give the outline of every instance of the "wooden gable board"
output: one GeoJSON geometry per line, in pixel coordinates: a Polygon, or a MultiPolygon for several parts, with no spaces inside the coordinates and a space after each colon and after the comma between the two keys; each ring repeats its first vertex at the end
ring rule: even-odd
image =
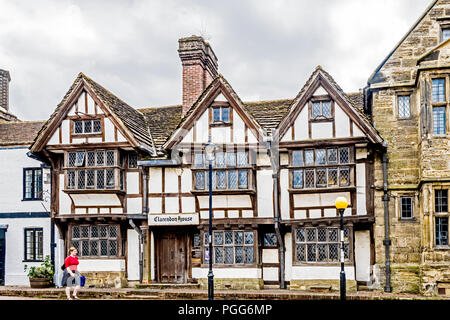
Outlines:
{"type": "Polygon", "coordinates": [[[292,133],[292,127],[298,117],[316,91],[320,92],[320,88],[323,88],[353,122],[373,143],[380,143],[383,141],[374,128],[368,123],[362,117],[344,94],[340,94],[341,89],[334,86],[337,86],[329,75],[324,72],[319,65],[314,72],[303,88],[293,102],[289,113],[282,121],[279,125],[277,135],[283,140],[284,136],[292,133]]]}
{"type": "Polygon", "coordinates": [[[87,107],[84,104],[84,110],[77,110],[86,114],[90,107],[89,104],[89,97],[101,112],[103,114],[110,119],[113,124],[126,140],[134,146],[139,146],[136,141],[124,126],[120,119],[114,116],[97,96],[80,74],[74,82],[74,88],[68,92],[68,96],[63,99],[63,103],[58,108],[54,117],[49,120],[49,123],[43,131],[39,132],[37,137],[31,148],[31,152],[40,152],[55,134],[58,134],[57,130],[61,125],[63,121],[67,116],[75,113],[70,111],[76,106],[80,98],[84,96],[83,93],[87,93],[84,103],[88,103],[87,107]]]}

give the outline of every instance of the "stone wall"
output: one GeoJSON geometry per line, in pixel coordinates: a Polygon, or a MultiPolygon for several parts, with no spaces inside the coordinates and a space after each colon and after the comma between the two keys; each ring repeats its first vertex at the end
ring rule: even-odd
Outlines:
{"type": "MultiPolygon", "coordinates": [[[[263,279],[237,278],[232,279],[218,278],[214,278],[214,289],[217,290],[231,289],[232,290],[258,290],[263,289],[264,286],[263,279]]],[[[208,278],[202,278],[197,280],[199,284],[201,289],[208,289],[208,278]]]]}
{"type": "Polygon", "coordinates": [[[123,288],[128,286],[127,280],[125,272],[114,272],[106,271],[104,272],[83,272],[82,274],[86,279],[85,287],[106,288],[123,288]]]}

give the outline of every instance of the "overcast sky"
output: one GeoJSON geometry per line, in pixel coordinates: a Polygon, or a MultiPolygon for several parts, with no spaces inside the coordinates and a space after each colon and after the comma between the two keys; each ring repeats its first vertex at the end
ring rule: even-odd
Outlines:
{"type": "Polygon", "coordinates": [[[204,36],[209,41],[219,60],[219,71],[228,80],[242,100],[249,101],[294,98],[318,64],[328,71],[346,92],[354,92],[365,86],[369,76],[403,36],[431,2],[431,0],[370,0],[224,1],[164,0],[158,1],[42,0],[36,1],[0,0],[0,68],[11,72],[10,111],[23,120],[46,120],[69,88],[79,72],[83,72],[135,108],[181,104],[181,65],[177,51],[179,38],[195,34],[204,36]]]}

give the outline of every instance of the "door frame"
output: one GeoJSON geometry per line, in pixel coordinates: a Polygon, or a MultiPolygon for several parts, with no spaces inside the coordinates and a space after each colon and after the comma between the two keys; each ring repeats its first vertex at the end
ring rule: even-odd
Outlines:
{"type": "Polygon", "coordinates": [[[191,261],[189,258],[191,254],[190,241],[190,234],[187,229],[173,228],[167,228],[161,229],[157,229],[153,230],[155,237],[155,278],[156,282],[161,283],[161,268],[160,266],[162,261],[161,256],[161,238],[166,234],[174,234],[181,235],[182,240],[184,244],[184,257],[185,261],[184,266],[184,279],[183,283],[187,283],[191,277],[191,261]]]}

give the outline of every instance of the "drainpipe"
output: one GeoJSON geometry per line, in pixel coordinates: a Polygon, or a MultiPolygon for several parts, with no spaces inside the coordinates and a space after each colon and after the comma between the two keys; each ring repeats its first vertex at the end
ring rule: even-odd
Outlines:
{"type": "Polygon", "coordinates": [[[278,149],[272,144],[274,136],[272,132],[272,136],[265,136],[273,172],[272,177],[273,181],[274,199],[274,226],[277,238],[279,255],[280,259],[280,289],[286,289],[285,282],[285,254],[284,243],[280,229],[279,197],[278,183],[279,171],[279,158],[278,149]]]}
{"type": "Polygon", "coordinates": [[[148,205],[148,184],[149,180],[148,169],[147,167],[142,167],[143,183],[143,212],[144,214],[148,214],[149,210],[148,205]]]}
{"type": "Polygon", "coordinates": [[[389,251],[391,242],[389,238],[389,197],[388,192],[387,171],[387,167],[389,160],[387,156],[387,146],[388,146],[387,142],[383,142],[383,147],[384,147],[382,156],[383,182],[383,192],[384,192],[382,200],[384,204],[384,219],[385,235],[385,239],[383,243],[385,247],[385,262],[386,284],[384,290],[386,292],[392,292],[391,283],[390,257],[389,251]]]}

